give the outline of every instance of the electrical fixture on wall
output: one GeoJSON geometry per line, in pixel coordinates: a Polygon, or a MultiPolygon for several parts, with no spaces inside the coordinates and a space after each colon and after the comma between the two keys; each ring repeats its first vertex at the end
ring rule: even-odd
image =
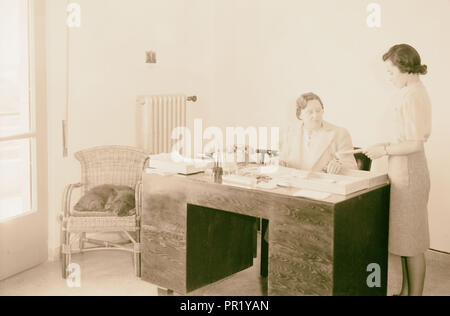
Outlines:
{"type": "Polygon", "coordinates": [[[156,56],[156,52],[154,51],[146,51],[146,63],[149,64],[155,64],[157,63],[156,56]]]}

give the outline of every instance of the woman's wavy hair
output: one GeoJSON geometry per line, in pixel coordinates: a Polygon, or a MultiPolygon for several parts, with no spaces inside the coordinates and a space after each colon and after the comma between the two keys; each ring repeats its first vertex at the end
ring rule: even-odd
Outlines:
{"type": "Polygon", "coordinates": [[[427,65],[422,65],[420,56],[416,49],[411,46],[407,44],[400,44],[394,46],[390,48],[388,52],[383,55],[383,61],[389,60],[396,66],[397,66],[402,73],[415,74],[419,74],[423,75],[427,74],[427,65]]]}
{"type": "Polygon", "coordinates": [[[299,120],[301,120],[300,115],[301,117],[301,111],[306,108],[309,101],[316,100],[321,104],[323,110],[324,108],[324,106],[322,101],[319,96],[311,92],[310,93],[306,93],[301,95],[297,100],[296,102],[297,106],[296,111],[296,115],[299,120]]]}

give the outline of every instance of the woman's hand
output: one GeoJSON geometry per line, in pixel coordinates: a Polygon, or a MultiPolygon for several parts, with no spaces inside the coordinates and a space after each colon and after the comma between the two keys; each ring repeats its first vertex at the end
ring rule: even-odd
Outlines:
{"type": "Polygon", "coordinates": [[[373,160],[378,159],[386,155],[387,154],[386,149],[386,147],[384,146],[374,145],[376,146],[372,146],[362,152],[366,155],[366,156],[373,160]]]}
{"type": "Polygon", "coordinates": [[[337,160],[331,160],[327,167],[327,173],[332,174],[339,174],[342,169],[342,163],[337,160]]]}

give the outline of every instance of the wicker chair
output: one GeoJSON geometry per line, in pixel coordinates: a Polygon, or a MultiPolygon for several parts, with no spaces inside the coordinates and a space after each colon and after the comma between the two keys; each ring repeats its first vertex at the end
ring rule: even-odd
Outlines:
{"type": "Polygon", "coordinates": [[[104,146],[76,152],[75,157],[81,164],[81,183],[67,185],[63,194],[62,234],[62,244],[61,248],[62,262],[62,272],[63,278],[67,278],[67,268],[71,262],[71,254],[97,250],[120,250],[134,253],[134,265],[137,278],[141,276],[140,256],[140,227],[142,187],[142,173],[149,156],[143,151],[136,148],[120,146],[104,146]],[[81,189],[82,195],[94,187],[105,184],[124,185],[135,188],[136,200],[136,214],[132,216],[120,217],[112,215],[106,216],[106,213],[77,212],[71,209],[71,197],[74,189],[81,189]],[[86,238],[86,233],[104,233],[107,232],[119,232],[124,234],[128,239],[114,243],[106,241],[86,238]],[[80,251],[71,250],[71,243],[79,236],[80,251]],[[85,248],[85,243],[93,244],[95,247],[85,248]],[[133,247],[126,246],[131,240],[133,247]],[[135,238],[131,236],[130,232],[134,232],[135,238]]]}

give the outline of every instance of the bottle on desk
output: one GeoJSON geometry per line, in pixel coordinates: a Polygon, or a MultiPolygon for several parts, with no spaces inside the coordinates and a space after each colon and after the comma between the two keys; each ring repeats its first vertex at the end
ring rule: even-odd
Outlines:
{"type": "Polygon", "coordinates": [[[214,182],[217,183],[222,184],[223,168],[218,164],[214,166],[213,171],[214,178],[214,182]]]}
{"type": "Polygon", "coordinates": [[[223,159],[222,155],[216,150],[215,159],[214,163],[213,172],[214,182],[217,183],[222,183],[223,169],[222,163],[223,159]]]}

